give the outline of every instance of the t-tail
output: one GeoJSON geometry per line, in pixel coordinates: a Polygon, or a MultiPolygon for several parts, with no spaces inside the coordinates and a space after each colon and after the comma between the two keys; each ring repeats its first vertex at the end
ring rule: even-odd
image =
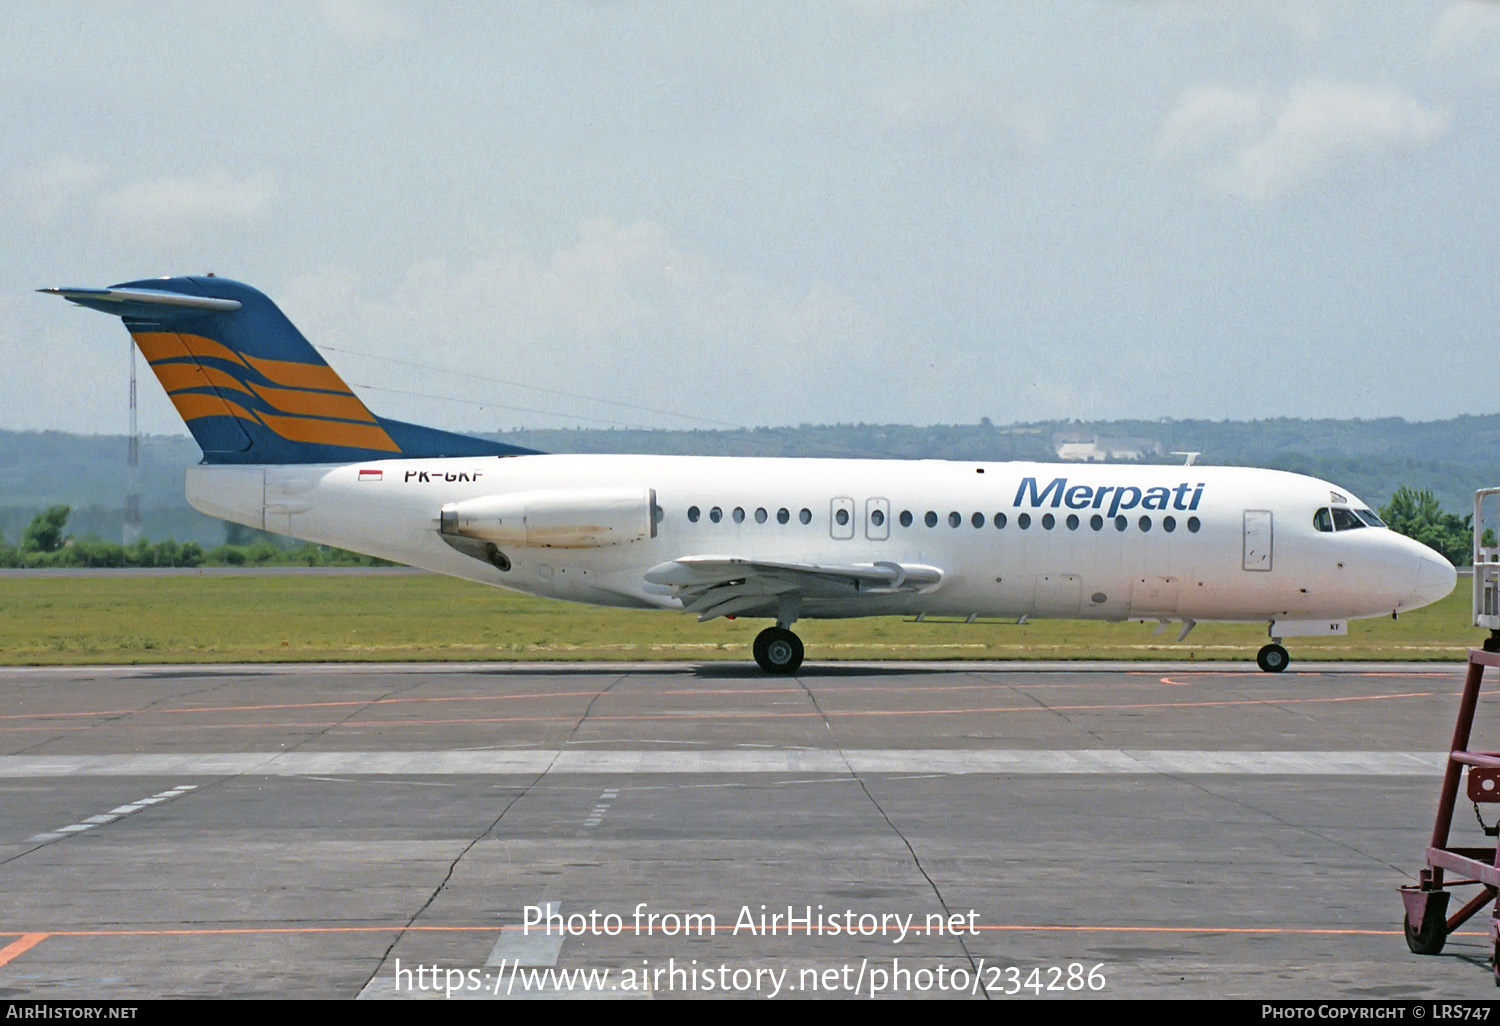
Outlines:
{"type": "Polygon", "coordinates": [[[191,276],[125,282],[102,289],[50,288],[39,290],[121,318],[210,463],[257,464],[346,463],[373,459],[525,454],[530,450],[385,418],[373,414],[268,297],[248,285],[224,278],[191,276]]]}

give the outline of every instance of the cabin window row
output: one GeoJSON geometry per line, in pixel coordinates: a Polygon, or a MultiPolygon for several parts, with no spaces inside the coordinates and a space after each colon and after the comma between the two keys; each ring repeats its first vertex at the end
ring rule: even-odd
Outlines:
{"type": "MultiPolygon", "coordinates": [[[[1127,531],[1131,520],[1124,514],[1109,518],[1095,513],[1086,522],[1091,531],[1100,532],[1110,523],[1118,532],[1127,531]]],[[[1053,513],[1046,513],[1037,518],[1023,512],[1014,517],[1015,526],[1021,530],[1030,530],[1035,519],[1044,530],[1052,530],[1059,524],[1053,513]]],[[[742,507],[735,507],[728,512],[728,519],[737,524],[742,523],[750,516],[758,524],[767,523],[772,516],[766,508],[756,508],[751,515],[742,507]]],[[[988,522],[998,529],[1005,529],[1011,521],[1006,513],[998,512],[988,519],[984,513],[975,512],[967,520],[975,528],[984,528],[988,522]]],[[[1086,523],[1076,514],[1068,514],[1061,523],[1069,530],[1078,530],[1086,523]]],[[[1178,528],[1178,520],[1167,514],[1158,521],[1162,530],[1170,534],[1178,528]]],[[[1136,519],[1136,527],[1143,532],[1151,531],[1156,523],[1150,515],[1142,515],[1136,519]]],[[[708,510],[707,519],[712,523],[721,523],[725,518],[725,511],[716,505],[708,510]]],[[[957,510],[946,515],[946,522],[952,528],[960,528],[966,520],[957,510]]],[[[901,527],[911,527],[915,522],[914,513],[904,509],[896,519],[901,527]]],[[[928,510],[921,520],[928,528],[936,528],[940,522],[939,513],[928,510]]],[[[789,524],[792,512],[784,507],[775,511],[774,518],[778,524],[789,524]]],[[[702,519],[703,511],[695,505],[686,510],[689,522],[696,523],[702,519]]],[[[1185,527],[1191,533],[1197,533],[1201,527],[1199,517],[1187,517],[1185,527]]],[[[870,513],[871,522],[877,527],[883,526],[885,513],[877,508],[870,513]]],[[[812,511],[803,507],[796,515],[800,524],[811,524],[812,511]]],[[[838,509],[834,514],[840,526],[848,525],[850,514],[846,509],[838,509]]]]}
{"type": "MultiPolygon", "coordinates": [[[[707,513],[707,519],[713,523],[719,523],[725,519],[725,512],[720,506],[710,507],[707,513]]],[[[743,523],[747,518],[747,511],[741,507],[736,507],[729,511],[728,518],[735,523],[743,523]]],[[[776,522],[784,525],[789,523],[792,517],[791,511],[784,507],[777,510],[774,515],[776,522]]],[[[760,525],[765,523],[773,516],[764,508],[756,508],[753,513],[753,520],[760,525]]],[[[703,515],[699,507],[695,505],[688,508],[687,515],[689,522],[698,523],[703,515]]],[[[796,515],[799,522],[804,525],[810,524],[812,519],[811,509],[802,508],[796,515]]]]}
{"type": "MultiPolygon", "coordinates": [[[[1111,518],[1096,513],[1084,521],[1076,514],[1069,514],[1060,522],[1069,530],[1077,530],[1086,525],[1095,532],[1104,530],[1108,523],[1121,533],[1130,527],[1130,518],[1122,514],[1111,518]]],[[[1015,528],[1028,531],[1037,522],[1042,529],[1050,531],[1058,526],[1059,520],[1050,512],[1034,518],[1030,513],[1022,512],[1014,516],[1015,528]]],[[[985,513],[974,512],[967,521],[976,529],[985,527],[988,522],[998,529],[1004,529],[1013,521],[1005,512],[998,512],[987,520],[985,513]]],[[[1169,534],[1180,526],[1176,517],[1167,514],[1158,521],[1161,529],[1169,534]]],[[[946,517],[947,526],[957,529],[965,523],[963,514],[952,510],[946,517]]],[[[1137,528],[1143,532],[1150,531],[1157,522],[1150,515],[1142,515],[1136,521],[1137,528]]],[[[937,527],[940,522],[939,513],[928,510],[921,521],[929,528],[937,527]]],[[[914,522],[913,513],[904,510],[899,514],[898,523],[903,527],[911,527],[914,522]]],[[[1201,528],[1199,517],[1191,516],[1184,523],[1190,533],[1197,533],[1201,528]]]]}

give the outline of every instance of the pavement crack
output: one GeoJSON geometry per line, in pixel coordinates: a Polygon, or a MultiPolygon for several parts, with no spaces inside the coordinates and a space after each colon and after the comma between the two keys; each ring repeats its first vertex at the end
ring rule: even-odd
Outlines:
{"type": "MultiPolygon", "coordinates": [[[[916,869],[930,888],[943,911],[947,921],[951,921],[953,913],[939,886],[923,864],[911,841],[891,818],[852,763],[844,749],[840,746],[835,749],[850,776],[859,786],[864,795],[890,830],[894,833],[908,852],[916,869]]],[[[814,694],[799,675],[796,680],[823,721],[826,729],[831,732],[831,723],[814,694]]],[[[962,936],[955,933],[954,937],[976,978],[981,975],[980,965],[962,936]]],[[[989,1001],[988,988],[982,985],[979,989],[989,1001]]]]}
{"type": "MultiPolygon", "coordinates": [[[[86,725],[82,733],[144,713],[165,702],[176,701],[204,694],[211,694],[237,682],[236,678],[228,677],[217,684],[185,692],[165,695],[138,708],[104,716],[95,722],[86,725]]],[[[47,738],[8,754],[13,755],[22,755],[30,753],[43,746],[67,737],[77,737],[79,733],[64,733],[47,738]]]]}
{"type": "Polygon", "coordinates": [[[574,737],[588,717],[596,702],[629,676],[621,673],[609,685],[594,694],[574,725],[568,736],[553,754],[547,765],[510,799],[489,824],[464,846],[452,860],[443,878],[424,901],[398,930],[397,934],[385,950],[361,989],[367,988],[389,959],[394,949],[450,882],[460,862],[476,845],[498,827],[510,811],[546,777],[556,764],[568,742],[574,737]]]}

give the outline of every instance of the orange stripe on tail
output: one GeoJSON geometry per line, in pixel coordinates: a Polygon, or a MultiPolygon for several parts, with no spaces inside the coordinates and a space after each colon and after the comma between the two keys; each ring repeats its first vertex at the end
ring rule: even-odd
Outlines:
{"type": "Polygon", "coordinates": [[[237,404],[224,399],[218,396],[199,393],[183,392],[168,396],[185,422],[204,417],[219,416],[232,417],[247,421],[253,424],[256,420],[253,414],[237,404]]]}
{"type": "Polygon", "coordinates": [[[152,368],[168,394],[191,388],[203,388],[230,389],[250,395],[250,390],[241,382],[230,375],[215,368],[191,363],[160,363],[152,368]]]}
{"type": "Polygon", "coordinates": [[[262,413],[259,419],[279,436],[290,441],[392,452],[402,451],[384,430],[376,424],[355,424],[336,421],[280,416],[262,413]]]}
{"type": "Polygon", "coordinates": [[[358,398],[352,395],[336,395],[325,392],[280,389],[251,383],[251,387],[260,398],[281,412],[299,415],[364,421],[375,424],[375,418],[358,398]]]}
{"type": "Polygon", "coordinates": [[[244,359],[264,376],[280,385],[298,388],[318,389],[348,394],[352,394],[350,389],[332,368],[326,365],[313,365],[280,360],[258,358],[245,354],[244,359]]]}

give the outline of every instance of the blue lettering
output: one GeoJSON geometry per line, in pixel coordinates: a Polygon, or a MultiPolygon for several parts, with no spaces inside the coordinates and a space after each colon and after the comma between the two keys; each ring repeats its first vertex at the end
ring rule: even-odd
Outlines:
{"type": "Polygon", "coordinates": [[[1051,505],[1055,508],[1060,505],[1066,485],[1066,478],[1061,477],[1053,479],[1039,494],[1037,490],[1037,480],[1033,477],[1027,477],[1022,480],[1014,501],[1014,505],[1019,506],[1023,504],[1023,498],[1029,491],[1030,497],[1030,504],[1033,508],[1043,505],[1051,494],[1051,505]]]}
{"type": "Polygon", "coordinates": [[[1146,509],[1158,510],[1167,509],[1170,498],[1170,490],[1165,487],[1154,487],[1147,490],[1141,506],[1146,509]]]}
{"type": "Polygon", "coordinates": [[[1067,489],[1064,501],[1070,509],[1083,509],[1088,507],[1093,490],[1090,486],[1078,485],[1067,489]]]}
{"type": "Polygon", "coordinates": [[[1142,497],[1142,491],[1136,486],[1124,486],[1116,489],[1116,494],[1111,504],[1108,514],[1112,518],[1122,509],[1131,509],[1138,505],[1142,497]],[[1128,492],[1130,501],[1125,501],[1128,492]]]}

